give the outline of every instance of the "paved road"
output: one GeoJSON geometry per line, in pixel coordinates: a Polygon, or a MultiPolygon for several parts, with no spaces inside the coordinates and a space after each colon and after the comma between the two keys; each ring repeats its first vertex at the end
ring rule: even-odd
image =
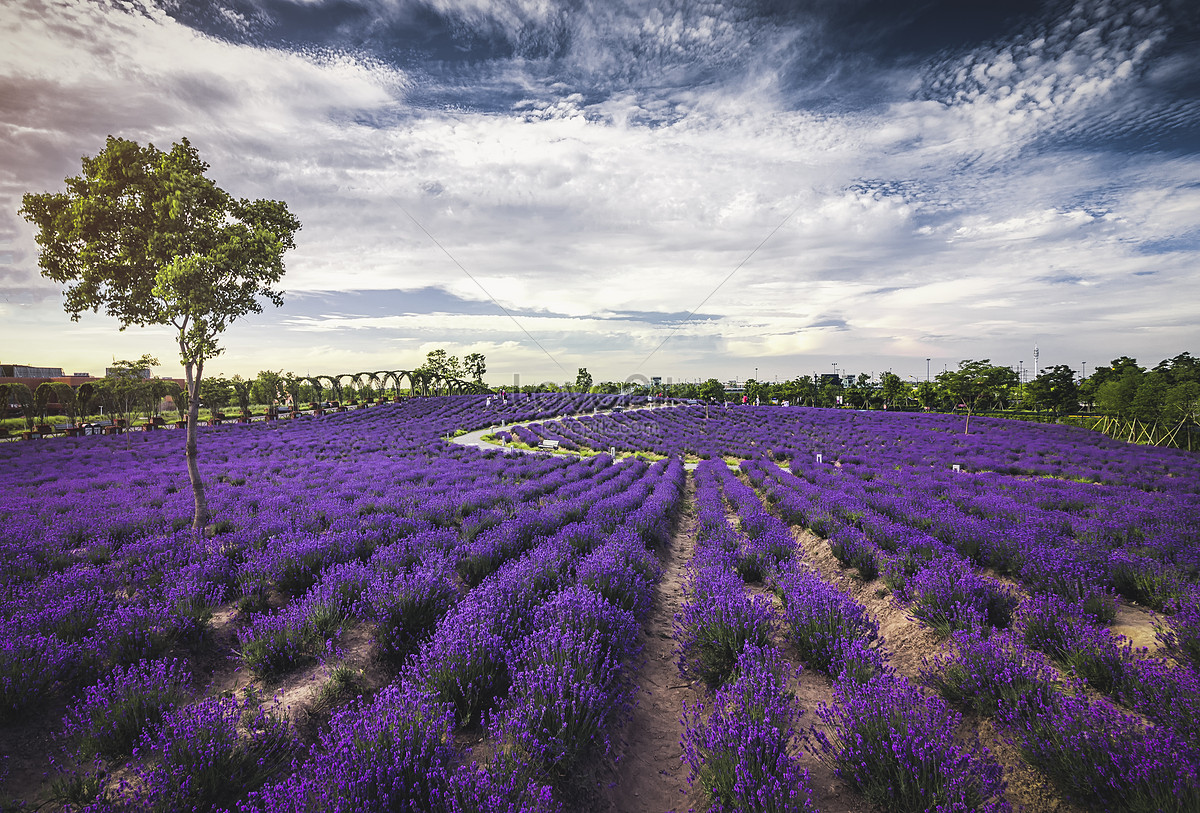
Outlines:
{"type": "MultiPolygon", "coordinates": [[[[515,447],[506,447],[482,440],[483,436],[499,431],[502,427],[492,426],[487,428],[470,432],[456,437],[450,438],[450,442],[460,445],[471,446],[481,449],[504,449],[533,454],[556,454],[552,452],[543,452],[538,450],[515,447]]],[[[556,420],[558,418],[550,418],[508,424],[502,429],[511,430],[514,425],[527,425],[533,423],[544,423],[556,420]]],[[[696,468],[698,464],[694,462],[684,464],[685,469],[692,470],[696,468]]],[[[642,408],[627,409],[626,412],[648,409],[656,409],[662,407],[640,407],[642,408]]],[[[563,450],[557,454],[572,454],[567,450],[563,450]]],[[[582,413],[590,415],[594,413],[582,413]]]]}

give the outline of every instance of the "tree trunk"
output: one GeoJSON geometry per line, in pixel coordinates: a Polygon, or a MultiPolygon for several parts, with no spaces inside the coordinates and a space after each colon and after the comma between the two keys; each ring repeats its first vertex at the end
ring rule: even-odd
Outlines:
{"type": "Polygon", "coordinates": [[[189,478],[194,498],[194,513],[192,529],[197,538],[201,537],[209,519],[209,513],[197,461],[197,436],[199,401],[199,385],[203,367],[203,361],[195,365],[195,374],[193,375],[193,363],[189,362],[185,365],[185,374],[188,391],[188,409],[186,429],[185,454],[189,478]]]}

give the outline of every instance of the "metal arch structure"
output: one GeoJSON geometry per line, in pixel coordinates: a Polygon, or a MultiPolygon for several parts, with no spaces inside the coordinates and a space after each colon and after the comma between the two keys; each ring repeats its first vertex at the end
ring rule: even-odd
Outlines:
{"type": "Polygon", "coordinates": [[[382,396],[387,390],[389,383],[395,393],[395,397],[399,397],[401,388],[400,382],[403,376],[410,371],[398,370],[382,371],[376,371],[372,374],[378,383],[382,396]]]}
{"type": "Polygon", "coordinates": [[[356,392],[368,386],[381,389],[378,374],[374,372],[362,371],[350,375],[352,381],[356,392]]]}
{"type": "Polygon", "coordinates": [[[328,375],[321,374],[316,376],[307,377],[305,380],[313,386],[315,391],[316,399],[319,403],[323,401],[322,394],[325,389],[321,382],[327,380],[332,397],[332,400],[340,400],[342,388],[340,383],[337,377],[328,375]]]}
{"type": "Polygon", "coordinates": [[[295,376],[285,384],[294,397],[298,397],[299,386],[306,384],[312,386],[318,401],[323,400],[322,395],[327,389],[336,401],[357,396],[358,392],[367,387],[378,389],[381,395],[391,386],[398,399],[407,382],[408,394],[426,396],[438,394],[451,395],[486,393],[492,390],[480,382],[443,376],[419,369],[409,370],[392,370],[360,371],[355,373],[323,374],[312,376],[295,376]]]}

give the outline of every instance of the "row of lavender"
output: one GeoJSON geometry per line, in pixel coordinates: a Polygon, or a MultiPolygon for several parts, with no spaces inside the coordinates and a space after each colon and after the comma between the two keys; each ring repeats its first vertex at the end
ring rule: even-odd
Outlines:
{"type": "Polygon", "coordinates": [[[244,809],[264,811],[394,809],[449,810],[556,810],[558,794],[585,762],[611,753],[611,733],[627,715],[634,695],[629,664],[638,652],[638,616],[648,605],[658,565],[645,544],[662,542],[682,490],[682,466],[630,467],[641,475],[628,488],[591,503],[582,521],[564,524],[550,536],[535,537],[531,548],[507,560],[450,608],[389,688],[372,701],[338,713],[330,730],[286,779],[256,793],[244,809]],[[446,745],[455,730],[480,728],[487,731],[495,757],[486,766],[468,761],[469,754],[446,745]]]}
{"type": "MultiPolygon", "coordinates": [[[[944,636],[955,632],[955,654],[930,666],[922,681],[969,711],[999,717],[1030,762],[1050,775],[1067,795],[1085,804],[1123,810],[1187,810],[1200,803],[1197,779],[1200,766],[1200,682],[1195,671],[1168,658],[1149,658],[1103,626],[1088,601],[1106,594],[1091,592],[1072,601],[1051,593],[1026,597],[997,581],[973,572],[970,560],[948,542],[875,512],[881,505],[853,489],[801,479],[764,459],[743,462],[742,467],[786,517],[827,537],[834,555],[868,581],[882,570],[897,599],[907,604],[913,615],[944,636]],[[1088,698],[1083,686],[1107,696],[1088,698]]],[[[1183,613],[1163,629],[1170,650],[1186,661],[1187,653],[1177,645],[1183,613]]],[[[933,528],[955,528],[955,522],[933,513],[933,528]]],[[[896,488],[875,492],[902,503],[905,494],[896,488]]],[[[820,658],[845,668],[824,651],[820,658]]],[[[819,593],[830,589],[810,580],[819,593]]],[[[972,538],[969,532],[950,541],[972,538]]]]}
{"type": "MultiPolygon", "coordinates": [[[[488,425],[495,420],[484,399],[427,399],[325,419],[209,430],[203,440],[207,468],[218,476],[209,488],[217,535],[201,543],[171,527],[191,511],[168,439],[150,434],[138,439],[91,438],[48,442],[32,452],[7,456],[1,516],[5,529],[0,697],[6,721],[37,710],[60,691],[86,710],[68,719],[66,730],[84,750],[111,759],[135,746],[160,757],[137,762],[150,773],[116,795],[124,800],[158,798],[180,778],[160,775],[195,725],[251,761],[272,765],[263,752],[291,739],[269,718],[245,730],[233,701],[204,701],[150,731],[140,731],[150,712],[179,701],[187,670],[159,657],[202,636],[214,606],[240,595],[242,659],[255,670],[276,673],[309,656],[337,656],[337,630],[362,618],[375,630],[382,653],[399,662],[467,588],[491,579],[511,558],[574,522],[579,553],[605,534],[577,524],[590,518],[609,532],[622,516],[633,539],[660,538],[674,508],[663,492],[652,499],[644,464],[499,456],[446,447],[436,439],[454,427],[488,425]],[[113,720],[134,730],[111,737],[113,720]],[[91,477],[116,465],[120,476],[91,477]],[[257,613],[283,601],[282,609],[257,613]]],[[[598,587],[642,584],[611,545],[580,571],[598,587]]],[[[531,401],[529,416],[593,407],[588,398],[531,401]]],[[[216,766],[217,788],[245,788],[223,770],[216,766]]]]}
{"type": "Polygon", "coordinates": [[[697,468],[698,548],[689,570],[688,599],[677,621],[681,673],[702,679],[717,690],[707,719],[703,706],[684,711],[684,751],[692,768],[691,779],[705,791],[716,811],[758,811],[812,809],[809,781],[797,755],[806,751],[827,764],[872,803],[898,810],[965,809],[1004,810],[1002,773],[984,748],[956,740],[961,718],[936,697],[928,697],[889,668],[875,622],[857,605],[800,564],[790,530],[765,510],[754,491],[735,478],[723,464],[708,461],[697,468]],[[816,709],[818,721],[805,730],[789,684],[799,675],[774,640],[781,629],[806,665],[835,677],[834,703],[816,709]],[[782,619],[765,596],[748,596],[742,583],[763,576],[783,602],[782,619]],[[736,514],[737,529],[726,520],[726,502],[736,514]]]}
{"type": "Polygon", "coordinates": [[[979,420],[970,435],[962,434],[952,416],[874,413],[796,408],[737,408],[705,412],[700,406],[579,419],[543,425],[542,436],[567,438],[600,449],[635,446],[666,454],[687,452],[680,444],[704,444],[703,455],[785,460],[827,492],[846,491],[845,502],[863,501],[864,491],[881,514],[944,539],[982,565],[1028,580],[1033,585],[1081,599],[1081,593],[1110,590],[1160,611],[1196,607],[1190,588],[1200,573],[1200,461],[1186,452],[1125,444],[1073,428],[997,420],[979,420]]]}
{"type": "Polygon", "coordinates": [[[582,447],[601,450],[651,451],[665,456],[709,458],[731,457],[745,459],[765,453],[781,461],[823,454],[827,462],[856,463],[870,461],[881,465],[947,469],[956,464],[969,471],[994,471],[1007,474],[1045,476],[1131,486],[1138,489],[1188,495],[1200,495],[1200,459],[1185,451],[1129,444],[1074,427],[987,418],[972,420],[970,433],[963,433],[963,419],[950,415],[765,406],[719,408],[687,406],[613,414],[583,415],[567,420],[543,423],[538,436],[571,441],[582,447]]]}

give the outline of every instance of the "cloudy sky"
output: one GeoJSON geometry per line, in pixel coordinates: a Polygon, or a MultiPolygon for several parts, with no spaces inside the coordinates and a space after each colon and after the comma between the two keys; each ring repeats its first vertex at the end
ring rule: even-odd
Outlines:
{"type": "Polygon", "coordinates": [[[209,177],[238,197],[283,199],[304,225],[287,263],[285,304],[235,325],[211,371],[249,375],[266,368],[315,374],[416,367],[430,348],[486,354],[492,384],[572,379],[583,365],[600,381],[640,375],[784,378],[839,369],[920,377],[969,357],[1031,368],[1036,343],[1042,365],[1094,366],[1126,353],[1149,365],[1185,350],[1200,354],[1200,17],[1188,0],[967,3],[951,0],[831,0],[686,2],[610,0],[2,0],[0,18],[0,360],[99,373],[109,360],[157,353],[163,374],[179,374],[169,330],[118,327],[102,314],[69,321],[59,286],[39,276],[33,230],[17,213],[22,192],[57,190],[113,134],[165,148],[186,135],[210,166],[209,177]]]}

